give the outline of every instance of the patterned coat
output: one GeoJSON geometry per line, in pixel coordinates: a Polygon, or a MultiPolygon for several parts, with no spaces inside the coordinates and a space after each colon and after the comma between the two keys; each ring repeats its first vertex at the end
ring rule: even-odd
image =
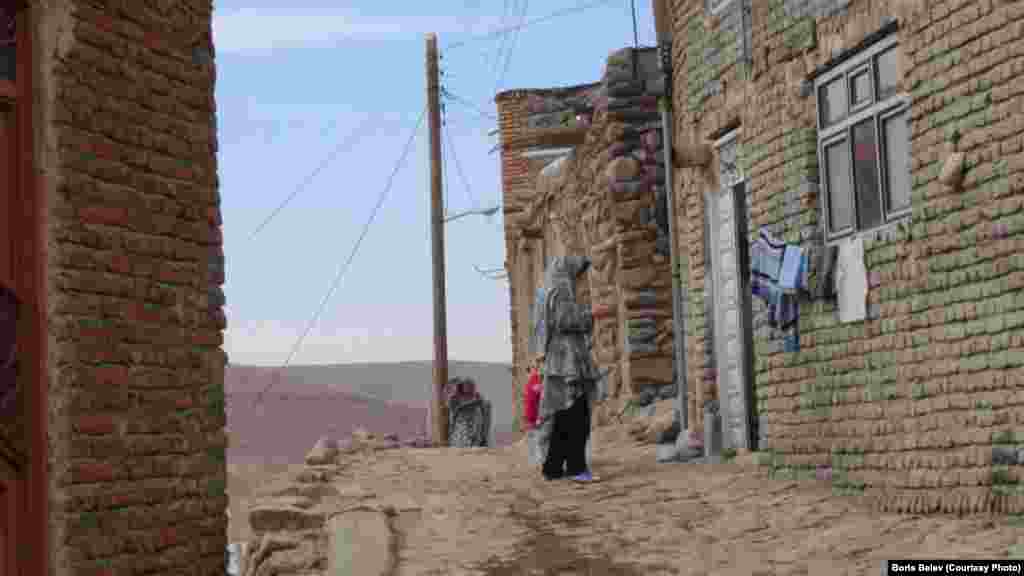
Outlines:
{"type": "Polygon", "coordinates": [[[538,412],[538,425],[536,429],[537,455],[541,460],[547,455],[555,412],[570,408],[577,399],[586,394],[591,408],[597,392],[595,384],[599,375],[591,357],[590,338],[593,327],[593,319],[590,307],[576,302],[576,283],[580,275],[590,267],[590,259],[579,256],[555,257],[548,266],[545,273],[546,300],[543,312],[546,338],[545,347],[545,363],[543,389],[538,412]]]}

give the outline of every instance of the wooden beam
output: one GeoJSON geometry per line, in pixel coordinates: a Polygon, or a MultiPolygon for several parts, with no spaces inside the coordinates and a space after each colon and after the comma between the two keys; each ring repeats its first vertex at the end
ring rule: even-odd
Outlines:
{"type": "Polygon", "coordinates": [[[584,144],[589,129],[586,125],[576,127],[564,127],[529,130],[505,142],[503,146],[506,149],[514,149],[534,147],[569,147],[584,144]]]}

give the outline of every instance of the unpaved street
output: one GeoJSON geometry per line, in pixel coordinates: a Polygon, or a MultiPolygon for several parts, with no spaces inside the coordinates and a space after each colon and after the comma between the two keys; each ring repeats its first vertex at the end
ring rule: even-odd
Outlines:
{"type": "Polygon", "coordinates": [[[989,558],[1019,555],[1024,536],[1018,518],[881,515],[849,498],[834,496],[826,483],[772,481],[752,464],[656,464],[652,447],[604,439],[598,442],[593,466],[603,482],[586,486],[544,481],[526,465],[522,445],[499,449],[447,450],[436,449],[371,451],[343,457],[327,482],[331,487],[312,510],[328,515],[359,503],[387,511],[394,519],[390,526],[396,535],[390,554],[398,558],[394,573],[405,575],[448,574],[508,575],[531,574],[694,574],[875,574],[882,559],[914,557],[989,558]]]}

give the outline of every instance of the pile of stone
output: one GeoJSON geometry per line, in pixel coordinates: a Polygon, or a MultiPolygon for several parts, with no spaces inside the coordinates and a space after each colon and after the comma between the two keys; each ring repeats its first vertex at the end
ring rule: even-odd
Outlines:
{"type": "Polygon", "coordinates": [[[607,96],[608,141],[606,176],[608,192],[613,202],[613,215],[616,226],[616,251],[611,256],[617,257],[620,316],[625,331],[621,362],[624,379],[633,393],[662,398],[674,396],[676,391],[672,349],[671,271],[668,256],[668,230],[666,180],[662,126],[658,100],[665,95],[654,51],[626,49],[613,53],[608,60],[604,80],[607,96]]]}
{"type": "Polygon", "coordinates": [[[305,468],[292,479],[292,483],[252,507],[249,512],[249,522],[253,536],[249,542],[239,543],[228,551],[233,557],[231,569],[239,576],[304,576],[326,573],[331,549],[329,522],[331,512],[340,505],[359,506],[369,496],[360,492],[340,493],[334,483],[344,471],[347,458],[394,448],[431,445],[424,437],[402,441],[394,434],[379,436],[360,428],[353,432],[350,439],[341,442],[325,437],[320,438],[305,456],[305,468]]]}

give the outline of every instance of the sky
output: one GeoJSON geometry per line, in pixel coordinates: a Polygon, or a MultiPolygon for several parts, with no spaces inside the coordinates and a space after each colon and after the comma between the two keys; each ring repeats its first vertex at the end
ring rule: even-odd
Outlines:
{"type": "MultiPolygon", "coordinates": [[[[505,89],[562,86],[599,81],[607,54],[634,42],[630,0],[620,0],[526,26],[519,33],[493,34],[495,30],[538,19],[595,0],[436,0],[432,1],[216,0],[213,26],[217,65],[218,157],[226,268],[226,350],[232,363],[279,366],[290,359],[292,365],[430,360],[433,353],[428,134],[424,119],[404,164],[398,160],[426,103],[425,33],[437,33],[445,90],[479,108],[453,102],[445,106],[445,194],[448,213],[482,209],[501,204],[499,153],[495,152],[494,93],[505,89]],[[375,219],[329,300],[327,293],[352,250],[397,164],[399,169],[375,219]],[[292,199],[261,228],[261,224],[291,195],[292,199]]],[[[476,269],[503,268],[505,255],[501,212],[492,217],[469,216],[445,225],[448,352],[451,361],[511,362],[508,283],[481,276],[476,269]]],[[[655,35],[649,0],[636,0],[639,45],[653,45],[655,35]]]]}

